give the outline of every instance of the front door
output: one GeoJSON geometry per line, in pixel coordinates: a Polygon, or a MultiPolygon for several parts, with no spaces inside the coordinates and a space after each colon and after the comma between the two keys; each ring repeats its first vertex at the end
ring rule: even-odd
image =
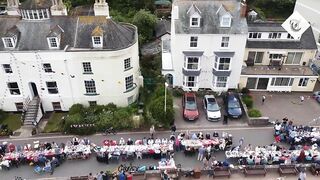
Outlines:
{"type": "Polygon", "coordinates": [[[269,78],[259,78],[257,86],[257,89],[266,90],[268,86],[269,78]]]}
{"type": "Polygon", "coordinates": [[[34,97],[38,96],[38,92],[36,84],[32,82],[33,83],[29,83],[31,84],[31,88],[33,96],[34,97]]]}

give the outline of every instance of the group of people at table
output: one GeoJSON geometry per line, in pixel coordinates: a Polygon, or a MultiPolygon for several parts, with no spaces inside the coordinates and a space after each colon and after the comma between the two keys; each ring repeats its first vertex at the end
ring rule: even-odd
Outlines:
{"type": "Polygon", "coordinates": [[[275,141],[280,142],[288,142],[288,143],[296,145],[301,144],[318,144],[320,147],[320,132],[319,128],[307,126],[301,126],[303,125],[298,126],[294,125],[292,121],[288,121],[288,117],[284,117],[286,118],[283,118],[282,122],[277,121],[275,124],[274,128],[275,132],[274,137],[275,135],[275,141]]]}
{"type": "Polygon", "coordinates": [[[79,139],[75,137],[73,139],[65,144],[64,143],[58,144],[54,142],[50,143],[51,142],[45,142],[43,143],[38,141],[34,141],[33,146],[31,144],[19,145],[15,145],[11,143],[3,142],[0,146],[0,166],[3,170],[3,168],[8,169],[12,166],[18,167],[20,164],[24,164],[35,165],[49,169],[53,169],[53,165],[57,166],[61,164],[64,159],[69,159],[82,158],[84,159],[89,157],[91,153],[90,145],[90,141],[87,139],[79,139]]]}

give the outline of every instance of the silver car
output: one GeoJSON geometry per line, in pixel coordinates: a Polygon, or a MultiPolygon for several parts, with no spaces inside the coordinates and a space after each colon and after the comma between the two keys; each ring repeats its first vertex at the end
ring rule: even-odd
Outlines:
{"type": "Polygon", "coordinates": [[[204,108],[207,119],[207,120],[212,121],[219,121],[221,118],[221,114],[220,109],[221,109],[218,104],[214,95],[205,95],[203,101],[204,108]]]}

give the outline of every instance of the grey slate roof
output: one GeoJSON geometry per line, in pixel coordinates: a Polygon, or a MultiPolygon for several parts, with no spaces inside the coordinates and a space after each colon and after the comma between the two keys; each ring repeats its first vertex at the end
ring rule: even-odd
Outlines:
{"type": "Polygon", "coordinates": [[[155,28],[155,32],[156,38],[158,38],[162,36],[167,33],[170,34],[171,32],[171,22],[167,20],[163,19],[161,20],[159,20],[156,25],[155,28]]]}
{"type": "Polygon", "coordinates": [[[178,6],[179,10],[179,19],[175,20],[175,32],[178,34],[240,34],[247,33],[248,29],[247,28],[247,24],[246,19],[240,16],[240,2],[237,0],[195,0],[177,0],[174,2],[174,6],[178,6]],[[200,17],[201,15],[201,20],[199,28],[190,27],[190,16],[187,12],[194,4],[201,12],[200,17]],[[216,13],[222,4],[227,12],[229,12],[232,17],[232,22],[230,28],[220,27],[220,15],[224,12],[216,13]]]}
{"type": "MultiPolygon", "coordinates": [[[[304,33],[301,37],[299,41],[271,40],[247,40],[246,48],[260,48],[281,49],[311,49],[316,51],[317,47],[311,27],[309,27],[304,33]]],[[[249,33],[252,28],[254,30],[250,32],[287,32],[282,28],[280,23],[259,23],[255,24],[249,24],[249,33]],[[274,28],[274,31],[271,30],[274,28]],[[266,31],[269,30],[271,31],[266,31]]]]}
{"type": "Polygon", "coordinates": [[[52,1],[50,0],[25,0],[25,1],[21,3],[20,8],[23,9],[30,9],[28,10],[35,9],[47,9],[51,7],[52,5],[52,1]]]}
{"type": "MultiPolygon", "coordinates": [[[[94,28],[99,25],[104,31],[104,41],[103,50],[116,50],[129,47],[137,41],[136,33],[136,29],[133,25],[117,23],[110,19],[106,19],[105,17],[91,16],[81,17],[59,16],[54,16],[47,20],[36,21],[26,20],[20,20],[20,18],[7,16],[0,16],[0,38],[4,37],[8,30],[15,26],[16,26],[20,32],[20,37],[17,43],[17,47],[13,50],[17,51],[40,50],[50,50],[47,41],[47,37],[58,24],[62,28],[64,32],[61,32],[60,49],[64,49],[68,44],[70,48],[67,50],[71,50],[74,48],[87,50],[92,49],[91,33],[94,28]]],[[[5,51],[2,41],[0,41],[0,51],[5,51]]]]}

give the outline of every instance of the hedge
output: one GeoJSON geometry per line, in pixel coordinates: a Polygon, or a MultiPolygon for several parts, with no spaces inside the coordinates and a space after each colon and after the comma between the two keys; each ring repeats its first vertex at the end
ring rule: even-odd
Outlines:
{"type": "Polygon", "coordinates": [[[249,109],[248,113],[249,115],[249,117],[261,117],[262,114],[261,113],[258,109],[249,109]]]}

